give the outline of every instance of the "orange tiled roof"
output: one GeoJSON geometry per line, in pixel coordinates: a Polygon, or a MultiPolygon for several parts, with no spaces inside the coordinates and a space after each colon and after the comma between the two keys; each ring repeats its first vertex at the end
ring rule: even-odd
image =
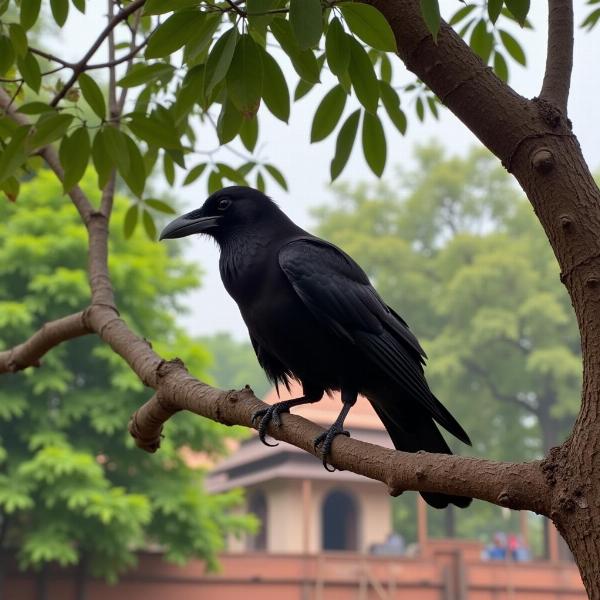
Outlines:
{"type": "MultiPolygon", "coordinates": [[[[341,410],[342,404],[339,392],[334,392],[332,397],[325,396],[318,402],[293,408],[292,412],[323,426],[329,427],[335,420],[341,410]]],[[[364,396],[359,396],[356,403],[352,408],[344,424],[350,429],[362,429],[385,430],[370,403],[364,396]]],[[[291,381],[290,391],[281,385],[279,389],[280,395],[278,396],[275,387],[265,396],[264,401],[269,404],[273,404],[281,400],[285,400],[302,396],[302,387],[297,381],[291,381]]]]}

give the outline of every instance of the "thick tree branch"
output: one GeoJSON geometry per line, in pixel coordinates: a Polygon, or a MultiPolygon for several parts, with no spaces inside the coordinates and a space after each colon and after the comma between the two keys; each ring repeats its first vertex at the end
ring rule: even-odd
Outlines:
{"type": "Polygon", "coordinates": [[[86,66],[88,62],[117,25],[128,17],[145,4],[146,0],[134,0],[119,12],[112,18],[86,53],[78,63],[74,66],[72,75],[59,92],[55,96],[50,103],[51,106],[56,106],[76,82],[79,74],[86,70],[86,66]]]}
{"type": "MultiPolygon", "coordinates": [[[[449,455],[421,453],[413,454],[391,450],[339,435],[334,442],[329,462],[338,469],[348,470],[385,483],[391,495],[397,495],[406,490],[412,490],[467,495],[514,509],[528,509],[545,515],[550,511],[548,487],[539,462],[515,464],[449,455]]],[[[192,378],[179,361],[158,363],[156,377],[157,393],[131,417],[130,430],[139,447],[151,452],[159,447],[162,424],[176,412],[186,410],[228,425],[239,425],[253,427],[252,413],[267,406],[255,397],[250,389],[227,392],[213,388],[192,378]]],[[[301,416],[285,414],[280,428],[269,426],[270,435],[320,457],[312,441],[324,430],[301,416]]]]}
{"type": "Polygon", "coordinates": [[[566,115],[573,62],[574,29],[573,22],[574,21],[572,0],[548,0],[548,32],[547,53],[545,73],[540,97],[555,105],[566,115]]]}
{"type": "Polygon", "coordinates": [[[86,335],[92,332],[87,322],[86,313],[82,311],[57,320],[46,323],[26,341],[8,350],[0,352],[0,374],[10,372],[16,372],[32,366],[39,366],[40,358],[54,347],[65,341],[86,335]]]}
{"type": "MultiPolygon", "coordinates": [[[[88,223],[94,210],[90,202],[79,186],[74,186],[69,193],[70,197],[77,209],[84,223],[88,223]]],[[[20,125],[32,125],[26,117],[19,113],[11,104],[11,98],[4,89],[0,89],[0,108],[20,125]]],[[[61,182],[64,176],[64,172],[57,153],[52,146],[46,146],[40,150],[40,154],[45,160],[48,165],[55,173],[61,182]]]]}

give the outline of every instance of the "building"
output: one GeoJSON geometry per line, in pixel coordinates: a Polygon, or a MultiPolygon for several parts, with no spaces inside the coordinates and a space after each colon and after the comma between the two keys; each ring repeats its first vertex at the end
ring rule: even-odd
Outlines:
{"type": "MultiPolygon", "coordinates": [[[[216,466],[206,481],[208,490],[216,493],[239,487],[246,489],[248,511],[257,515],[262,523],[260,533],[245,540],[230,540],[229,551],[234,553],[255,550],[277,553],[314,553],[334,550],[366,553],[374,545],[383,543],[392,532],[391,506],[385,485],[348,471],[327,472],[320,460],[289,444],[281,442],[277,449],[264,446],[256,434],[244,441],[232,455],[216,466]]],[[[359,396],[346,421],[346,428],[358,439],[375,444],[392,447],[390,440],[366,398],[359,396]]],[[[298,407],[293,412],[328,428],[335,420],[342,406],[339,397],[326,397],[318,403],[298,407]]],[[[296,383],[289,390],[282,390],[281,400],[303,395],[301,387],[296,383]]],[[[265,400],[268,404],[280,399],[274,389],[265,400]]]]}

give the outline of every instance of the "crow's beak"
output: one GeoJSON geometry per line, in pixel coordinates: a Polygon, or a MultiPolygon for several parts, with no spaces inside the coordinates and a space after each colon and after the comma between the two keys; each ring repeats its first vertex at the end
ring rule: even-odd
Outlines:
{"type": "Polygon", "coordinates": [[[196,233],[204,233],[218,226],[218,222],[222,216],[203,216],[201,217],[195,216],[198,211],[193,211],[174,220],[163,229],[158,240],[167,239],[172,239],[184,237],[196,233]]]}

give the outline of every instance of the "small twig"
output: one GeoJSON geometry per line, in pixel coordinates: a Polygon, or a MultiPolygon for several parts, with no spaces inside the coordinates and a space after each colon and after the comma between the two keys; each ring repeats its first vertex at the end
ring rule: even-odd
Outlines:
{"type": "Polygon", "coordinates": [[[64,68],[69,68],[74,69],[78,65],[75,63],[69,62],[62,59],[45,51],[35,48],[29,46],[29,50],[34,54],[44,58],[50,61],[59,63],[64,68]]]}
{"type": "Polygon", "coordinates": [[[133,0],[128,6],[124,8],[112,18],[83,57],[73,68],[73,72],[70,78],[55,96],[50,103],[51,106],[56,106],[60,101],[68,92],[75,83],[80,73],[84,72],[87,63],[109,35],[112,30],[121,22],[145,4],[146,0],[133,0]]]}

